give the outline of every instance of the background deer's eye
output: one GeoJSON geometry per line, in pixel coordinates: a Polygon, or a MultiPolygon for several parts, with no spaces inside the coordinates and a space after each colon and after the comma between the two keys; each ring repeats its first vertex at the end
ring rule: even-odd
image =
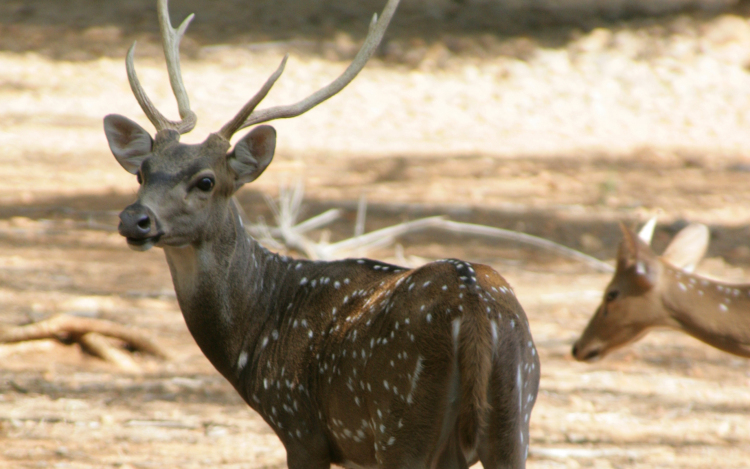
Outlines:
{"type": "Polygon", "coordinates": [[[195,187],[204,192],[207,192],[211,190],[214,186],[214,181],[212,178],[208,177],[204,177],[197,181],[195,185],[195,187]]]}
{"type": "Polygon", "coordinates": [[[606,302],[610,302],[614,300],[618,297],[619,292],[616,290],[612,290],[607,293],[605,298],[606,302]]]}

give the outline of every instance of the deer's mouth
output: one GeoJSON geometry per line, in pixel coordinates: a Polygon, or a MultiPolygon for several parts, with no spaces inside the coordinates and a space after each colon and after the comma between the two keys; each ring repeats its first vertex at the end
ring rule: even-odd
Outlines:
{"type": "Polygon", "coordinates": [[[600,360],[604,356],[603,352],[603,348],[600,346],[595,347],[591,347],[586,350],[587,347],[579,347],[579,343],[575,343],[573,347],[572,352],[573,357],[578,361],[587,362],[592,362],[600,360]]]}
{"type": "Polygon", "coordinates": [[[130,248],[136,251],[145,251],[149,249],[159,242],[163,234],[159,234],[150,237],[140,238],[126,237],[127,243],[130,248]]]}
{"type": "Polygon", "coordinates": [[[588,352],[581,358],[580,359],[581,361],[590,362],[594,362],[600,360],[603,356],[603,355],[599,349],[595,349],[588,352]]]}

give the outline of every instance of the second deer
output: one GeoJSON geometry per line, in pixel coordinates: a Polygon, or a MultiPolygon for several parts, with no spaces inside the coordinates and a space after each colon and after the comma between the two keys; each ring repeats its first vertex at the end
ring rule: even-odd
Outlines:
{"type": "Polygon", "coordinates": [[[693,274],[692,269],[703,256],[708,245],[709,234],[706,226],[698,224],[690,225],[681,231],[669,245],[662,256],[657,256],[648,245],[654,224],[646,225],[639,236],[622,225],[624,238],[618,250],[616,270],[613,278],[605,290],[603,301],[572,349],[573,356],[579,361],[593,361],[640,338],[653,328],[670,328],[682,331],[716,348],[739,356],[750,357],[750,285],[720,282],[693,274]]]}
{"type": "Polygon", "coordinates": [[[270,252],[245,233],[239,208],[232,195],[241,187],[259,177],[270,163],[275,149],[276,131],[268,125],[255,127],[230,150],[232,135],[241,128],[271,120],[299,115],[341,90],[358,73],[377,46],[399,1],[389,0],[379,21],[373,24],[361,51],[341,77],[296,105],[254,110],[282,72],[283,64],[232,120],[199,145],[180,144],[179,137],[196,125],[179,72],[178,44],[187,22],[174,31],[169,23],[166,0],[160,0],[158,8],[170,76],[182,119],[172,123],[154,108],[135,77],[132,48],[126,61],[130,83],[138,102],[157,130],[155,137],[130,119],[117,115],[106,116],[104,126],[111,150],[120,164],[139,179],[138,199],[122,211],[119,230],[133,249],[164,248],[177,296],[188,329],[207,358],[274,430],[286,448],[288,468],[328,468],[332,463],[354,468],[465,468],[480,459],[485,468],[524,468],[529,446],[529,420],[538,390],[540,366],[526,317],[509,284],[490,267],[457,260],[440,261],[412,270],[363,258],[321,263],[296,260],[270,252]]]}

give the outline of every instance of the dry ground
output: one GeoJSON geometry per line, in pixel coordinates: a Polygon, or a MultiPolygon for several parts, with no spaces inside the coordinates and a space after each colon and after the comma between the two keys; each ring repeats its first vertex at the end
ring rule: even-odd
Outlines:
{"type": "MultiPolygon", "coordinates": [[[[599,29],[558,28],[552,38],[537,29],[519,37],[467,32],[458,27],[420,42],[402,22],[381,54],[345,92],[304,117],[277,124],[280,140],[275,164],[240,197],[250,217],[270,216],[260,194],[276,195],[280,183],[304,179],[308,195],[306,216],[343,206],[347,215],[331,227],[333,239],[350,236],[357,197],[364,191],[371,202],[367,230],[430,214],[532,232],[609,261],[619,238],[616,221],[638,222],[661,210],[663,223],[654,240],[658,250],[688,220],[710,224],[713,244],[702,270],[732,280],[747,280],[750,209],[750,73],[750,26],[744,16],[695,14],[601,25],[599,29]]],[[[137,68],[160,108],[174,109],[151,29],[134,6],[125,26],[60,12],[81,19],[73,28],[23,20],[23,2],[8,2],[19,21],[0,27],[0,176],[0,321],[14,325],[59,312],[74,312],[147,328],[174,352],[170,362],[137,356],[142,374],[125,374],[71,347],[49,341],[0,347],[0,467],[227,467],[284,467],[284,450],[262,420],[245,406],[202,356],[184,327],[161,252],[133,253],[116,233],[116,213],[131,200],[137,183],[113,161],[101,131],[101,116],[117,111],[146,124],[128,89],[121,57],[127,42],[138,37],[137,68]]],[[[593,365],[573,362],[568,350],[595,307],[608,276],[518,244],[426,232],[400,240],[408,263],[453,256],[491,264],[510,280],[527,312],[542,361],[541,393],[531,421],[532,451],[529,468],[587,467],[650,468],[747,468],[750,463],[750,363],[673,332],[654,332],[635,345],[593,365]]],[[[315,27],[303,38],[232,35],[215,41],[217,27],[200,26],[182,68],[200,126],[185,141],[197,141],[229,119],[289,48],[294,54],[268,104],[291,102],[340,72],[362,30],[315,27]]],[[[368,254],[393,260],[394,248],[368,254]]],[[[205,3],[195,2],[199,20],[205,3]]]]}

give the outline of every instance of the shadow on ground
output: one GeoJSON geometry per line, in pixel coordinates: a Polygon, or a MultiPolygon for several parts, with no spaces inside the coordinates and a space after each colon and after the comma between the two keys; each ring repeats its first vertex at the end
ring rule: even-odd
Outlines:
{"type": "MultiPolygon", "coordinates": [[[[421,217],[442,216],[454,221],[479,224],[517,231],[544,238],[604,260],[613,259],[622,236],[618,221],[597,218],[584,220],[571,218],[551,211],[528,209],[522,211],[418,204],[376,204],[368,204],[366,231],[371,231],[421,217]],[[597,239],[596,243],[586,243],[585,239],[597,239]]],[[[78,194],[70,196],[61,196],[13,206],[0,206],[0,220],[7,220],[13,217],[23,217],[35,220],[67,220],[79,223],[77,227],[114,232],[118,224],[117,213],[133,201],[132,196],[114,193],[104,196],[97,194],[78,194]]],[[[402,236],[397,242],[403,245],[439,246],[439,250],[449,252],[451,246],[471,249],[474,261],[491,262],[503,259],[510,263],[522,263],[541,269],[567,263],[556,254],[517,242],[457,234],[432,229],[402,236]]],[[[728,263],[739,266],[750,266],[750,260],[745,254],[750,228],[746,226],[711,225],[711,241],[707,257],[721,257],[728,263]]],[[[342,209],[344,213],[340,219],[327,227],[333,241],[351,237],[356,220],[357,200],[336,202],[308,199],[303,204],[302,219],[308,218],[333,208],[342,209]]],[[[273,225],[273,215],[260,192],[245,189],[237,196],[252,222],[262,218],[273,225]]],[[[688,221],[677,220],[671,223],[658,225],[653,238],[653,246],[656,252],[661,252],[677,232],[687,225],[688,221]]],[[[75,237],[57,241],[61,248],[78,246],[75,237]]],[[[574,262],[563,270],[571,268],[584,272],[589,268],[584,265],[575,266],[574,262]]],[[[637,227],[636,221],[622,220],[630,226],[637,227]]],[[[314,240],[321,233],[312,233],[314,240]]],[[[29,239],[30,245],[38,241],[29,239]]]]}
{"type": "MultiPolygon", "coordinates": [[[[443,42],[454,53],[474,55],[520,55],[514,46],[498,47],[496,41],[515,36],[525,36],[537,44],[558,47],[599,26],[613,27],[627,20],[637,27],[659,26],[682,14],[689,14],[698,19],[709,20],[719,14],[732,13],[747,16],[750,8],[747,2],[695,0],[638,0],[603,2],[572,0],[557,2],[533,1],[403,0],[379,53],[386,56],[389,40],[397,40],[416,47],[438,41],[443,42]]],[[[370,16],[382,8],[383,0],[221,0],[175,0],[170,6],[173,22],[177,23],[191,13],[197,13],[189,33],[183,42],[183,53],[189,56],[203,46],[221,44],[237,44],[264,47],[277,42],[314,52],[321,52],[322,42],[333,40],[364,37],[370,16]]],[[[36,51],[55,58],[87,60],[102,55],[120,57],[133,39],[151,41],[159,35],[154,0],[116,0],[101,2],[81,0],[0,1],[0,49],[17,52],[36,51]]]]}

